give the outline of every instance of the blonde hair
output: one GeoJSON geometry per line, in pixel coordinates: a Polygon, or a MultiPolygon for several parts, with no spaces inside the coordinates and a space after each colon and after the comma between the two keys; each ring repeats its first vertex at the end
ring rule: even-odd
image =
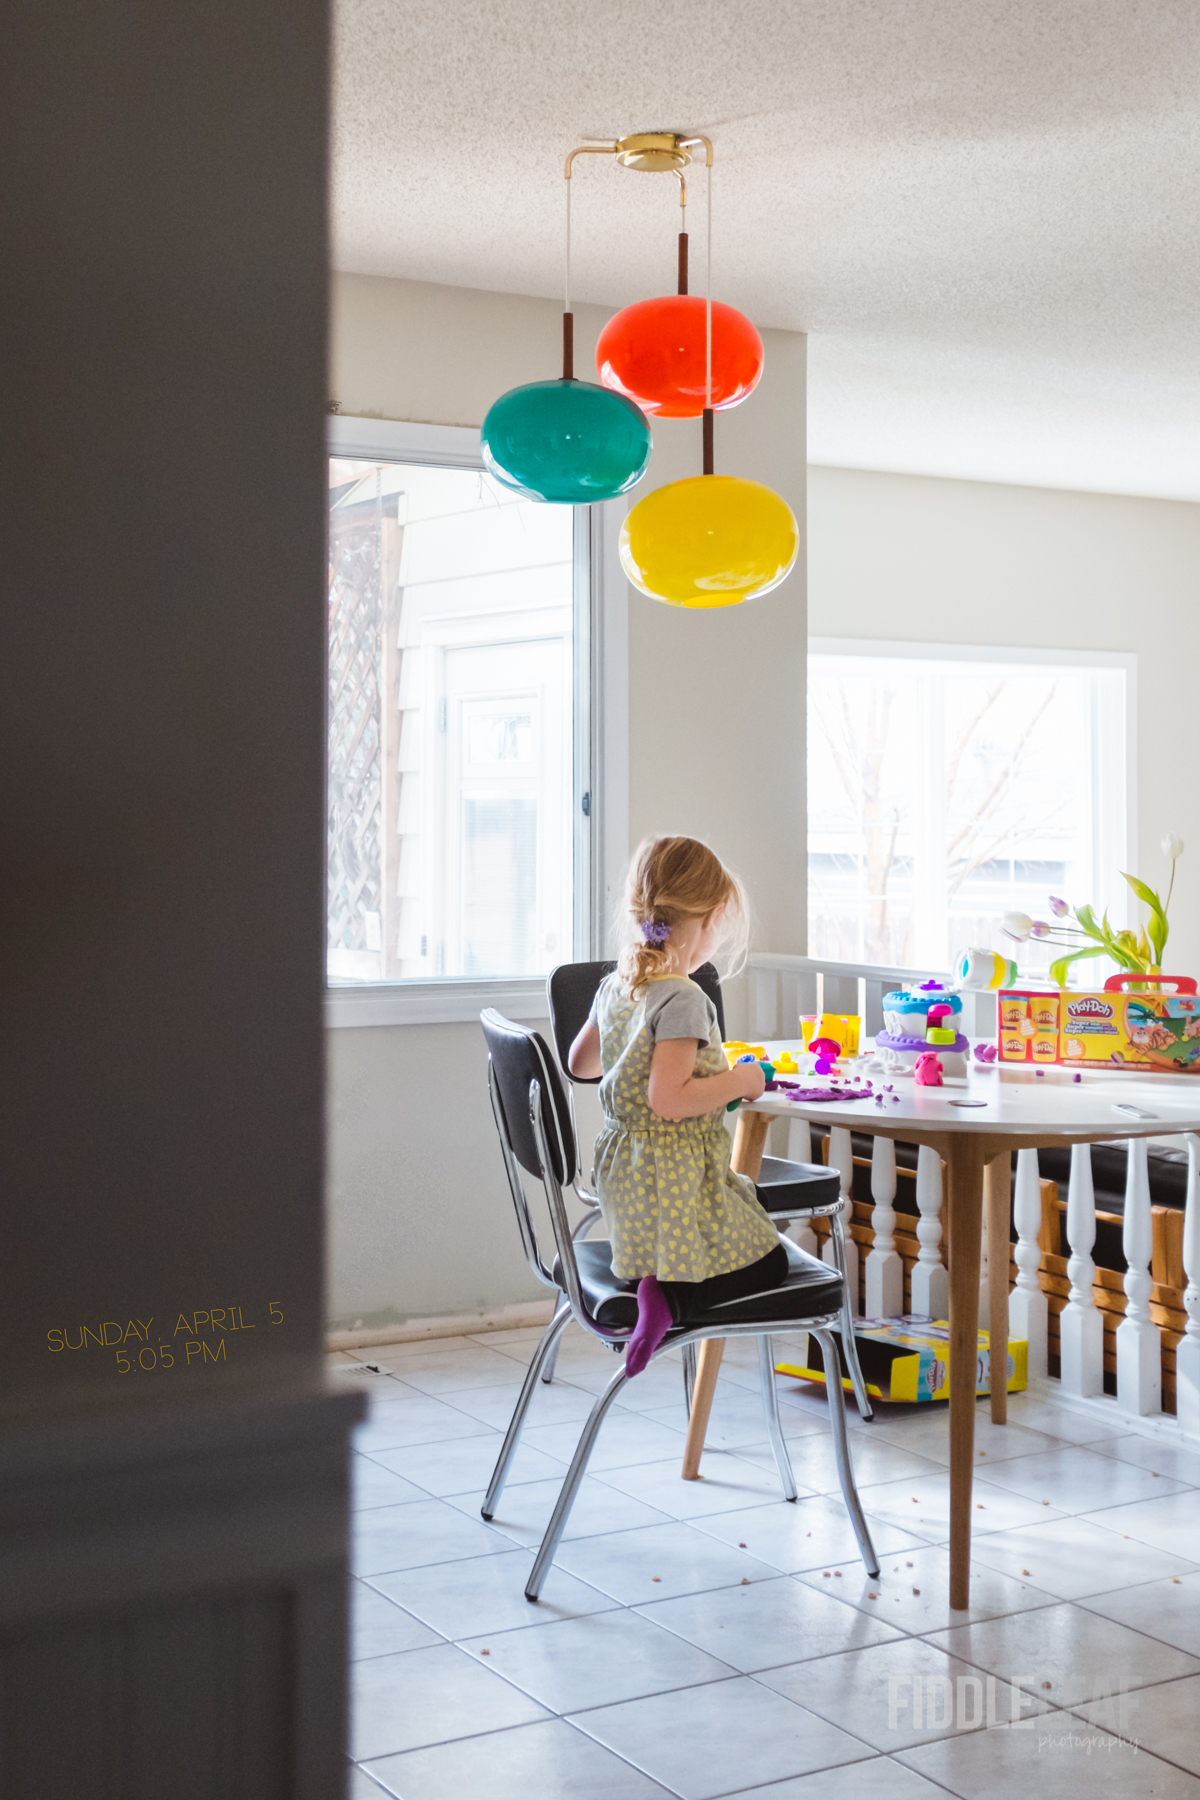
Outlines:
{"type": "Polygon", "coordinates": [[[690,920],[706,918],[719,907],[726,907],[721,951],[730,955],[730,966],[723,972],[733,975],[744,965],[749,933],[749,908],[742,885],[705,844],[688,837],[674,836],[645,839],[632,857],[626,880],[624,907],[636,936],[626,943],[617,962],[620,983],[632,997],[651,979],[666,972],[670,961],[669,943],[657,944],[643,939],[641,927],[646,923],[672,927],[690,920]]]}

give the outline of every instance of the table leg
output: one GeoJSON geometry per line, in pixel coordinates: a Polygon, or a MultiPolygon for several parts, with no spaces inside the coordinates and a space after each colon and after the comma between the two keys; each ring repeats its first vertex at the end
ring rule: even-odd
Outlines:
{"type": "MultiPolygon", "coordinates": [[[[699,1479],[699,1466],[719,1368],[724,1348],[724,1340],[710,1339],[701,1344],[689,1418],[689,1427],[681,1477],[690,1480],[699,1479]]],[[[756,1179],[760,1171],[771,1115],[747,1111],[743,1106],[737,1116],[731,1162],[733,1170],[756,1179]]]]}
{"type": "Polygon", "coordinates": [[[950,1349],[949,1364],[950,1464],[950,1607],[964,1611],[968,1605],[976,1377],[978,1342],[979,1272],[982,1228],[983,1146],[978,1136],[964,1134],[947,1138],[948,1211],[953,1220],[953,1252],[950,1265],[950,1349]]]}
{"type": "Polygon", "coordinates": [[[707,1339],[700,1344],[696,1377],[693,1389],[692,1403],[681,1477],[686,1480],[700,1479],[700,1463],[704,1445],[704,1439],[725,1343],[724,1339],[707,1339]]]}
{"type": "Polygon", "coordinates": [[[989,1339],[993,1372],[998,1366],[1002,1379],[991,1381],[990,1408],[992,1423],[1004,1424],[1007,1420],[1007,1362],[1010,1236],[1011,1152],[1004,1151],[985,1166],[985,1184],[989,1254],[988,1277],[989,1339]]]}

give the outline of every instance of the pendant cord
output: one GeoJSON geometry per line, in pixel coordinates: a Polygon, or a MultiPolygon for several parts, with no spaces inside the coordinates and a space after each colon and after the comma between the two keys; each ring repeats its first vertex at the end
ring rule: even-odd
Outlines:
{"type": "Polygon", "coordinates": [[[706,228],[706,408],[711,410],[712,404],[712,177],[710,164],[706,171],[707,219],[706,228]]]}
{"type": "Polygon", "coordinates": [[[566,222],[564,268],[563,356],[563,380],[573,380],[573,315],[571,309],[571,180],[568,168],[566,183],[566,222]]]}
{"type": "Polygon", "coordinates": [[[705,405],[703,414],[702,465],[704,475],[714,474],[714,442],[712,396],[712,206],[711,161],[706,170],[707,219],[706,226],[706,289],[705,302],[706,324],[706,368],[705,405]]]}

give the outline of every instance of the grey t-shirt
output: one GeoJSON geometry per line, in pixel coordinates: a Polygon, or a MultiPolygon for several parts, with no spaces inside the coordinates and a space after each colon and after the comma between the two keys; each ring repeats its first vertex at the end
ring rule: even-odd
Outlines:
{"type": "MultiPolygon", "coordinates": [[[[687,976],[671,976],[651,981],[640,989],[638,997],[642,1004],[645,1025],[654,1040],[693,1039],[702,1044],[713,1042],[717,1019],[716,1010],[711,1000],[698,985],[687,976]]],[[[601,989],[597,990],[588,1021],[597,1024],[601,989]]],[[[615,972],[601,986],[619,981],[615,972]]]]}

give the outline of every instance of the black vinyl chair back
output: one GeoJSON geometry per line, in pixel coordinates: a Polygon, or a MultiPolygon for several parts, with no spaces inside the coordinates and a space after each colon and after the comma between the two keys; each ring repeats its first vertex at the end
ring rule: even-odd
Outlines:
{"type": "Polygon", "coordinates": [[[575,1245],[563,1195],[563,1186],[575,1184],[576,1146],[568,1098],[548,1048],[540,1034],[503,1017],[496,1009],[486,1009],[479,1015],[489,1051],[489,1087],[521,1237],[531,1269],[541,1282],[565,1292],[577,1321],[604,1339],[625,1339],[633,1321],[613,1327],[595,1321],[581,1285],[575,1245]],[[521,1170],[540,1182],[548,1206],[557,1254],[555,1275],[544,1261],[521,1175],[521,1170]]]}
{"type": "MultiPolygon", "coordinates": [[[[570,1074],[568,1060],[571,1045],[586,1021],[597,990],[602,980],[616,968],[615,960],[560,964],[548,977],[548,1000],[553,1034],[561,1068],[570,1080],[580,1085],[598,1085],[600,1078],[582,1078],[570,1074]]],[[[720,1036],[725,1039],[725,1020],[719,975],[713,963],[705,963],[690,976],[714,1003],[720,1036]]]]}
{"type": "Polygon", "coordinates": [[[488,1008],[480,1016],[490,1055],[497,1099],[512,1150],[522,1168],[535,1179],[542,1179],[544,1173],[530,1117],[530,1083],[538,1082],[543,1097],[542,1112],[547,1147],[555,1179],[561,1187],[574,1181],[577,1164],[576,1140],[567,1096],[547,1045],[539,1033],[525,1029],[504,1018],[497,1010],[488,1008]]]}

